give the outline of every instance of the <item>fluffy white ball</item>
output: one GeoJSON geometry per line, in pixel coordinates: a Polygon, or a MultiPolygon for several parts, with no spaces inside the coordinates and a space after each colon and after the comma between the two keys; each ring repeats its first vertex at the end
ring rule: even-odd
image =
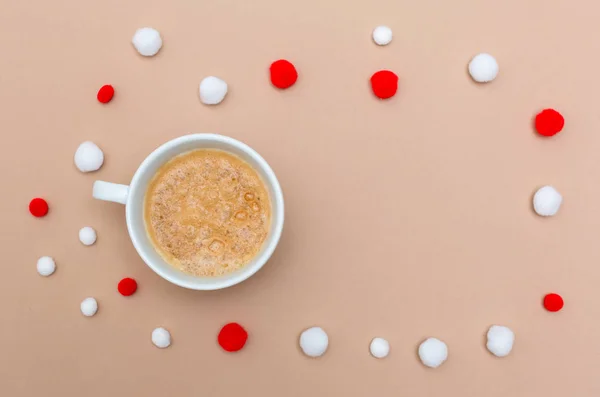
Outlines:
{"type": "Polygon", "coordinates": [[[446,344],[440,340],[433,338],[429,338],[420,344],[418,351],[420,359],[425,366],[432,368],[436,368],[445,362],[448,357],[448,349],[446,344]]]}
{"type": "Polygon", "coordinates": [[[79,236],[80,242],[84,245],[88,246],[92,245],[96,242],[97,236],[96,232],[93,228],[89,227],[82,227],[79,232],[79,236]]]}
{"type": "Polygon", "coordinates": [[[393,36],[392,31],[389,27],[385,26],[379,26],[374,29],[372,34],[373,40],[377,45],[383,46],[389,44],[392,40],[393,36]]]}
{"type": "Polygon", "coordinates": [[[77,168],[82,172],[90,172],[98,170],[103,164],[104,158],[103,152],[97,145],[90,141],[86,141],[81,144],[77,149],[74,156],[74,161],[77,168]]]}
{"type": "Polygon", "coordinates": [[[166,328],[159,327],[159,328],[154,329],[152,333],[152,340],[153,344],[159,348],[166,348],[170,346],[171,342],[171,336],[168,330],[164,329],[166,328]]]}
{"type": "Polygon", "coordinates": [[[228,86],[226,82],[221,79],[214,76],[209,76],[202,80],[199,86],[199,92],[200,98],[202,103],[209,105],[215,105],[221,103],[224,99],[226,95],[228,90],[228,86]]]}
{"type": "Polygon", "coordinates": [[[54,259],[48,256],[43,256],[38,259],[37,264],[37,270],[40,275],[46,277],[51,275],[55,272],[56,266],[54,259]]]}
{"type": "Polygon", "coordinates": [[[535,194],[533,198],[533,206],[536,213],[541,216],[551,216],[555,215],[558,211],[561,205],[563,200],[562,196],[554,187],[550,186],[544,186],[538,190],[535,194]]]}
{"type": "Polygon", "coordinates": [[[497,76],[499,71],[499,67],[497,62],[495,58],[491,55],[486,53],[482,53],[475,56],[470,62],[468,68],[470,74],[474,81],[481,83],[485,83],[494,80],[497,76]]]}
{"type": "Polygon", "coordinates": [[[390,346],[388,341],[382,338],[375,338],[371,341],[370,348],[370,352],[373,357],[378,358],[384,358],[389,354],[390,350],[390,346]]]}
{"type": "Polygon", "coordinates": [[[81,311],[84,316],[90,317],[95,315],[98,309],[98,305],[96,300],[92,297],[88,297],[82,301],[80,307],[81,311]]]}
{"type": "Polygon", "coordinates": [[[132,42],[134,46],[139,53],[144,56],[153,56],[158,53],[162,46],[162,39],[159,32],[155,29],[149,27],[145,27],[137,30],[132,38],[132,42]]]}
{"type": "Polygon", "coordinates": [[[508,355],[511,351],[513,347],[515,336],[512,330],[504,326],[492,325],[488,331],[487,336],[487,349],[493,354],[498,357],[504,357],[508,355]]]}
{"type": "Polygon", "coordinates": [[[307,356],[312,357],[318,357],[323,355],[326,351],[328,347],[328,335],[322,328],[318,327],[314,327],[307,329],[301,333],[299,343],[302,350],[307,356]]]}

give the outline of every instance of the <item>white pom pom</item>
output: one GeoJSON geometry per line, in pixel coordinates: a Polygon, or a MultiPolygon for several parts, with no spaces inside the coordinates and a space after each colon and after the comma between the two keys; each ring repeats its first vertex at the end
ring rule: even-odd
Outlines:
{"type": "Polygon", "coordinates": [[[93,228],[89,227],[82,227],[79,232],[79,236],[80,242],[84,245],[88,246],[92,245],[96,242],[97,236],[96,232],[93,228]]]}
{"type": "Polygon", "coordinates": [[[508,355],[511,351],[514,343],[515,336],[512,330],[504,326],[492,325],[487,334],[487,349],[493,354],[498,357],[504,357],[508,355]]]}
{"type": "Polygon", "coordinates": [[[389,44],[392,40],[393,36],[392,31],[389,27],[385,26],[379,26],[374,29],[372,34],[373,40],[377,45],[383,46],[389,44]]]}
{"type": "Polygon", "coordinates": [[[443,342],[435,338],[429,338],[419,345],[418,353],[421,360],[424,365],[431,368],[436,368],[445,362],[448,356],[448,350],[447,345],[443,342]]]}
{"type": "Polygon", "coordinates": [[[82,172],[89,172],[98,170],[103,164],[104,159],[104,155],[101,149],[97,145],[90,141],[86,141],[81,144],[77,149],[75,153],[74,160],[76,167],[82,172]]]}
{"type": "Polygon", "coordinates": [[[153,344],[159,348],[166,348],[170,346],[171,342],[171,336],[169,332],[169,331],[164,328],[160,327],[153,330],[152,335],[152,340],[153,344]]]}
{"type": "Polygon", "coordinates": [[[228,86],[226,82],[218,78],[213,76],[209,76],[202,80],[199,86],[199,92],[200,98],[202,103],[209,105],[214,105],[218,104],[223,101],[226,95],[228,90],[228,86]]]}
{"type": "Polygon", "coordinates": [[[155,29],[149,27],[145,27],[137,30],[132,38],[132,42],[134,46],[139,53],[144,56],[153,56],[158,53],[162,46],[162,39],[159,32],[155,29]]]}
{"type": "Polygon", "coordinates": [[[51,275],[55,272],[56,266],[55,262],[52,257],[47,256],[43,256],[38,259],[37,264],[37,270],[40,275],[46,277],[51,275]]]}
{"type": "Polygon", "coordinates": [[[382,338],[374,338],[371,342],[370,347],[370,351],[372,356],[376,358],[384,358],[389,354],[390,350],[390,346],[388,341],[382,338]]]}
{"type": "Polygon", "coordinates": [[[84,316],[90,317],[95,315],[98,309],[98,305],[96,300],[92,297],[88,297],[82,301],[80,307],[81,311],[84,316]]]}
{"type": "Polygon", "coordinates": [[[541,216],[551,216],[555,215],[558,211],[562,203],[563,199],[561,195],[556,189],[551,186],[544,186],[538,190],[535,194],[533,198],[533,206],[536,213],[541,216]]]}
{"type": "Polygon", "coordinates": [[[470,74],[474,81],[481,83],[485,83],[494,80],[497,76],[499,71],[499,67],[497,62],[495,58],[489,54],[482,53],[475,56],[470,62],[468,68],[470,74]]]}
{"type": "Polygon", "coordinates": [[[328,347],[328,336],[326,332],[320,327],[313,327],[303,331],[300,337],[299,343],[302,350],[307,356],[312,357],[318,357],[323,355],[326,351],[328,347]]]}

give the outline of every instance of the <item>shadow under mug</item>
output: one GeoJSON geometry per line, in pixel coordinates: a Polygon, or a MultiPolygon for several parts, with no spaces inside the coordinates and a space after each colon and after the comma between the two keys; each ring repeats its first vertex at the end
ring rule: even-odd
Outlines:
{"type": "Polygon", "coordinates": [[[124,204],[126,208],[126,221],[129,234],[135,249],[146,264],[161,277],[179,286],[196,290],[212,290],[225,288],[242,282],[260,270],[272,255],[280,239],[284,222],[284,202],[281,187],[274,173],[266,161],[255,151],[247,145],[230,137],[214,134],[190,134],[169,141],[154,150],[139,166],[132,179],[130,185],[124,185],[101,181],[95,181],[93,188],[93,198],[124,204]],[[170,265],[158,254],[145,229],[144,212],[144,198],[149,183],[160,167],[175,156],[196,149],[217,149],[234,154],[252,166],[259,174],[266,186],[271,202],[271,219],[269,233],[259,253],[247,264],[237,271],[219,277],[200,277],[187,274],[170,265]]]}

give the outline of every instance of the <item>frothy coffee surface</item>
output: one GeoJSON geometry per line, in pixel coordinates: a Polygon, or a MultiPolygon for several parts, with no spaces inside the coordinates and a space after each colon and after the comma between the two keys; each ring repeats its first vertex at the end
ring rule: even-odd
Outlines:
{"type": "Polygon", "coordinates": [[[157,251],[168,263],[189,274],[197,276],[218,276],[233,272],[247,264],[260,250],[269,231],[271,206],[266,188],[258,173],[248,164],[236,156],[220,150],[199,149],[179,155],[162,166],[152,180],[145,195],[144,217],[147,231],[157,251]]]}

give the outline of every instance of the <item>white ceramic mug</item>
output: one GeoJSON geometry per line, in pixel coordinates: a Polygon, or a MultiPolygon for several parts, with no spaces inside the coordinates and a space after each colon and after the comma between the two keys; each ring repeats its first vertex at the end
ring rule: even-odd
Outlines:
{"type": "Polygon", "coordinates": [[[212,290],[225,288],[242,282],[257,272],[268,260],[278,244],[284,224],[284,201],[280,185],[273,171],[264,159],[255,151],[244,143],[225,136],[213,134],[191,134],[174,139],[157,148],[143,161],[135,173],[129,186],[101,181],[95,181],[93,188],[93,197],[102,200],[125,204],[126,208],[126,221],[130,237],[137,252],[148,266],[163,278],[175,284],[186,288],[198,290],[212,290]],[[262,178],[266,185],[271,201],[271,221],[270,230],[261,250],[253,260],[237,271],[220,277],[198,277],[187,274],[170,265],[157,253],[145,229],[144,212],[144,198],[149,183],[160,167],[175,156],[196,149],[219,149],[236,155],[252,166],[262,178]]]}

